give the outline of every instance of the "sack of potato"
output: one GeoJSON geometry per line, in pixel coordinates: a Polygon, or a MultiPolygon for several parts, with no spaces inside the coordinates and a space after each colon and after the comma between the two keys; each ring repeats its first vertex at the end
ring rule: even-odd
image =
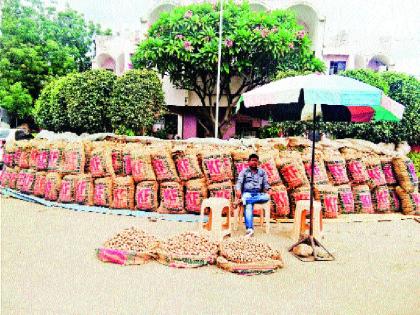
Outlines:
{"type": "Polygon", "coordinates": [[[368,185],[359,185],[352,188],[353,192],[354,201],[355,207],[355,212],[358,213],[374,213],[374,210],[371,197],[371,193],[368,185]]]}
{"type": "Polygon", "coordinates": [[[309,185],[309,182],[306,176],[305,171],[303,164],[302,159],[299,152],[289,151],[281,151],[279,155],[280,155],[279,168],[280,173],[282,176],[283,182],[288,189],[295,189],[300,187],[309,185]]]}
{"type": "Polygon", "coordinates": [[[238,237],[240,238],[230,238],[221,242],[220,247],[220,255],[217,259],[217,266],[220,268],[233,273],[250,276],[251,275],[265,274],[272,273],[276,270],[284,266],[280,253],[276,250],[272,249],[271,246],[255,238],[238,237]]]}
{"type": "Polygon", "coordinates": [[[363,184],[369,180],[369,176],[367,172],[366,167],[363,161],[361,153],[353,149],[346,148],[342,150],[346,163],[349,179],[352,183],[357,184],[363,184]]]}
{"type": "Polygon", "coordinates": [[[290,205],[286,187],[283,185],[276,185],[271,187],[271,193],[272,191],[271,197],[273,208],[272,206],[271,216],[275,218],[287,217],[289,215],[290,211],[290,205]]]}
{"type": "Polygon", "coordinates": [[[135,209],[145,211],[157,211],[158,205],[158,183],[155,181],[144,181],[136,184],[135,201],[135,209]]]}
{"type": "Polygon", "coordinates": [[[369,176],[367,183],[370,189],[372,189],[376,187],[386,185],[386,181],[385,176],[382,170],[382,166],[380,160],[378,156],[373,154],[368,154],[363,159],[366,166],[366,169],[369,176]]]}
{"type": "Polygon", "coordinates": [[[55,201],[58,199],[61,185],[62,178],[62,174],[53,172],[52,173],[48,173],[46,176],[45,187],[45,198],[46,200],[55,201]]]}
{"type": "MultiPolygon", "coordinates": [[[[156,149],[156,150],[152,151],[151,156],[153,169],[156,176],[156,179],[160,182],[168,181],[169,182],[175,182],[179,181],[179,177],[178,177],[174,161],[173,160],[169,151],[164,151],[156,149]]],[[[133,169],[133,164],[132,167],[133,169]]]]}
{"type": "Polygon", "coordinates": [[[77,175],[67,175],[65,176],[64,176],[61,182],[61,184],[58,201],[64,203],[74,203],[75,201],[76,182],[78,177],[77,175]]]}
{"type": "Polygon", "coordinates": [[[344,159],[339,152],[335,151],[331,151],[326,153],[325,154],[325,163],[330,183],[334,185],[341,185],[349,183],[349,179],[347,173],[345,160],[344,159]]]}
{"type": "Polygon", "coordinates": [[[107,207],[111,207],[112,203],[112,193],[113,181],[111,177],[106,177],[104,178],[99,178],[94,181],[94,192],[93,197],[94,205],[99,206],[107,207]]]}
{"type": "Polygon", "coordinates": [[[47,172],[36,172],[34,185],[33,194],[36,196],[40,197],[44,197],[45,193],[45,188],[46,178],[47,172]]]}
{"type": "Polygon", "coordinates": [[[159,246],[159,242],[157,238],[137,228],[132,227],[122,231],[104,243],[103,247],[96,249],[98,259],[103,262],[108,262],[121,265],[139,265],[144,264],[152,260],[156,255],[156,248],[159,246]]]}
{"type": "Polygon", "coordinates": [[[354,203],[354,199],[351,187],[347,184],[337,186],[338,192],[339,210],[339,213],[347,214],[356,212],[355,211],[354,203]]]}
{"type": "Polygon", "coordinates": [[[112,195],[112,203],[111,208],[120,209],[127,209],[134,210],[134,201],[135,187],[133,178],[130,175],[125,177],[118,177],[114,178],[113,182],[112,195]]]}
{"type": "Polygon", "coordinates": [[[200,213],[201,209],[201,204],[204,199],[207,198],[207,188],[205,179],[197,179],[191,180],[186,182],[185,203],[185,211],[195,213],[200,213]]]}
{"type": "Polygon", "coordinates": [[[183,151],[176,151],[173,155],[175,163],[179,176],[182,181],[188,181],[193,179],[197,179],[203,177],[202,171],[201,171],[198,160],[196,152],[189,150],[183,151]]]}
{"type": "Polygon", "coordinates": [[[338,203],[338,191],[337,187],[330,185],[316,185],[314,188],[314,197],[316,200],[320,200],[322,213],[324,218],[337,218],[339,212],[338,203]]]}
{"type": "Polygon", "coordinates": [[[82,174],[77,176],[76,184],[75,189],[75,202],[79,204],[89,205],[90,206],[94,205],[94,188],[93,179],[91,175],[89,174],[82,174]]]}
{"type": "MultiPolygon", "coordinates": [[[[317,185],[321,185],[328,184],[328,178],[323,158],[323,156],[320,152],[316,152],[315,154],[314,173],[314,184],[317,185]]],[[[304,150],[306,151],[302,152],[302,157],[303,163],[308,180],[309,182],[311,178],[312,168],[312,158],[311,154],[308,150],[304,150]]]]}
{"type": "Polygon", "coordinates": [[[48,161],[48,171],[53,172],[59,172],[62,166],[63,160],[63,156],[66,145],[67,144],[63,141],[56,141],[51,144],[49,152],[48,161]]]}
{"type": "Polygon", "coordinates": [[[219,249],[219,245],[217,241],[213,240],[209,235],[204,232],[183,232],[161,243],[157,251],[158,256],[157,261],[168,266],[178,268],[193,268],[200,267],[215,263],[219,249]]]}
{"type": "Polygon", "coordinates": [[[374,189],[373,189],[371,193],[372,195],[372,201],[374,206],[375,212],[380,213],[387,213],[391,211],[391,207],[390,200],[389,191],[387,186],[379,186],[374,189]]]}
{"type": "Polygon", "coordinates": [[[388,186],[389,195],[390,205],[390,210],[394,212],[401,212],[401,204],[398,195],[396,191],[396,187],[394,186],[388,186]]]}
{"type": "Polygon", "coordinates": [[[85,169],[85,146],[83,142],[69,142],[66,146],[63,152],[63,160],[61,169],[61,173],[66,174],[83,174],[85,169]]]}
{"type": "Polygon", "coordinates": [[[220,151],[207,151],[202,154],[202,167],[208,184],[223,182],[227,181],[232,180],[233,176],[231,163],[230,158],[227,154],[220,151]]]}
{"type": "Polygon", "coordinates": [[[15,142],[6,142],[4,149],[3,161],[6,166],[11,168],[12,167],[15,165],[14,162],[14,154],[16,149],[15,142]]]}
{"type": "Polygon", "coordinates": [[[114,177],[115,175],[112,163],[112,151],[110,146],[102,142],[102,145],[98,145],[90,154],[89,165],[89,171],[92,177],[106,177],[110,176],[114,177]]]}
{"type": "Polygon", "coordinates": [[[382,168],[385,178],[387,185],[393,185],[397,183],[397,181],[392,162],[392,157],[384,156],[379,160],[381,160],[381,164],[382,168]]]}
{"type": "Polygon", "coordinates": [[[177,182],[164,182],[160,184],[160,205],[156,212],[163,213],[175,213],[179,214],[181,213],[185,213],[184,208],[184,196],[183,187],[177,182]]]}
{"type": "Polygon", "coordinates": [[[34,190],[34,186],[35,180],[36,171],[31,169],[26,169],[21,171],[25,172],[24,173],[23,183],[21,187],[21,191],[24,193],[29,194],[33,194],[34,190]]]}
{"type": "Polygon", "coordinates": [[[420,215],[420,193],[416,192],[409,192],[405,191],[402,187],[396,186],[396,191],[401,201],[401,205],[402,213],[408,215],[420,215]]]}
{"type": "Polygon", "coordinates": [[[412,192],[418,190],[419,182],[418,176],[417,176],[413,162],[409,158],[405,157],[395,157],[392,161],[394,167],[395,173],[398,179],[399,185],[407,192],[412,192]]]}

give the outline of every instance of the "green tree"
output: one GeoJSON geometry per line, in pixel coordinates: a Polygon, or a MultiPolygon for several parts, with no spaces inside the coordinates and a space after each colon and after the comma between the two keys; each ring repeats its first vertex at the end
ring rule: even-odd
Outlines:
{"type": "Polygon", "coordinates": [[[24,1],[18,0],[5,0],[2,9],[2,19],[0,29],[0,92],[0,106],[9,110],[11,115],[23,118],[31,112],[33,102],[27,102],[28,98],[21,95],[29,94],[33,101],[37,98],[43,86],[53,78],[72,72],[85,70],[89,68],[92,57],[93,41],[93,35],[102,33],[99,26],[85,21],[82,15],[69,8],[62,12],[57,12],[55,8],[44,6],[43,1],[37,0],[24,1]],[[11,97],[15,106],[9,106],[11,97]],[[20,89],[21,93],[16,94],[16,86],[20,89]]]}
{"type": "MultiPolygon", "coordinates": [[[[224,4],[222,57],[221,72],[221,91],[227,104],[225,113],[219,120],[219,128],[230,122],[234,106],[242,93],[271,81],[279,70],[291,69],[301,71],[322,71],[324,67],[323,63],[314,57],[309,38],[298,24],[293,12],[279,10],[268,12],[253,12],[248,3],[238,5],[231,1],[224,4]]],[[[218,52],[219,5],[204,3],[176,8],[168,13],[163,13],[149,30],[147,39],[141,42],[133,58],[133,65],[137,68],[156,68],[160,74],[169,76],[175,87],[195,92],[200,100],[201,104],[196,111],[200,124],[212,134],[215,121],[215,104],[218,52]]]]}
{"type": "Polygon", "coordinates": [[[154,121],[162,115],[165,111],[164,95],[162,88],[162,84],[156,72],[151,70],[130,70],[117,79],[113,92],[112,103],[108,111],[109,119],[111,120],[113,128],[119,133],[126,133],[128,129],[133,131],[137,134],[142,134],[153,125],[154,121]]]}
{"type": "MultiPolygon", "coordinates": [[[[112,130],[111,123],[108,117],[108,112],[111,107],[111,96],[113,91],[116,78],[115,74],[109,71],[100,69],[102,70],[91,70],[81,73],[71,75],[65,84],[62,92],[66,102],[69,121],[69,124],[72,130],[78,133],[86,132],[91,133],[104,132],[108,132],[112,130]]],[[[130,93],[128,90],[126,93],[130,93]]]]}

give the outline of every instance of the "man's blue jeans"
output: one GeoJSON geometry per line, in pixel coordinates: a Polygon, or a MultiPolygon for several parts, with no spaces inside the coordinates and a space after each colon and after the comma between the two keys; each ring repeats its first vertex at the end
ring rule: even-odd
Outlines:
{"type": "Polygon", "coordinates": [[[246,229],[253,229],[253,212],[254,204],[259,203],[264,203],[270,200],[270,196],[266,193],[250,192],[244,192],[242,196],[242,201],[244,206],[244,211],[245,223],[246,229]]]}

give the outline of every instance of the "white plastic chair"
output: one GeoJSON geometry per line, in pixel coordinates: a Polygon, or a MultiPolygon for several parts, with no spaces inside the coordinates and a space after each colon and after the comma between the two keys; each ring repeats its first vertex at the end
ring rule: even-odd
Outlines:
{"type": "Polygon", "coordinates": [[[220,240],[224,238],[224,236],[232,234],[231,233],[230,223],[231,219],[231,205],[230,201],[224,198],[211,197],[202,201],[200,215],[199,226],[199,230],[205,229],[211,232],[216,238],[220,240]],[[203,224],[204,218],[204,213],[206,208],[209,208],[208,222],[203,224]],[[225,209],[226,211],[226,221],[224,224],[222,214],[225,209]]]}

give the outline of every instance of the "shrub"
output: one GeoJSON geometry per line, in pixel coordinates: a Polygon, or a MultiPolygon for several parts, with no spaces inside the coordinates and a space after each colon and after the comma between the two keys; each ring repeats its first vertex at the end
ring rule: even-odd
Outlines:
{"type": "Polygon", "coordinates": [[[131,130],[138,134],[143,134],[146,130],[151,128],[155,120],[161,116],[165,111],[164,100],[164,96],[162,88],[162,84],[156,72],[152,70],[130,70],[117,79],[113,92],[111,106],[109,107],[108,116],[112,124],[114,130],[131,130]]]}

